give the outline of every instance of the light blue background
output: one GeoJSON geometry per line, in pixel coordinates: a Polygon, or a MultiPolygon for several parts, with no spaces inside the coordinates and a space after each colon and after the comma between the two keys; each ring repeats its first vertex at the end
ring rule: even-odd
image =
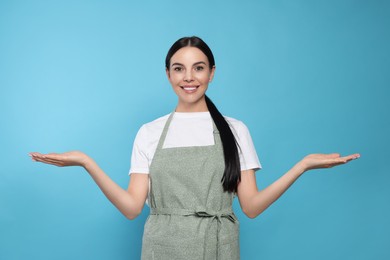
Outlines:
{"type": "Polygon", "coordinates": [[[49,152],[79,149],[91,155],[113,179],[123,187],[127,187],[132,144],[138,128],[143,124],[169,112],[175,107],[176,98],[165,76],[164,59],[169,46],[181,36],[197,35],[203,38],[214,51],[217,65],[216,77],[208,92],[223,114],[243,120],[250,130],[263,166],[257,177],[260,188],[264,188],[279,177],[306,154],[314,152],[362,153],[361,159],[337,168],[307,173],[278,201],[253,221],[243,215],[236,200],[235,209],[241,223],[241,256],[242,260],[313,259],[390,259],[389,159],[390,29],[390,5],[388,1],[150,1],[13,1],[1,0],[0,5],[0,139],[1,143],[0,214],[0,259],[140,259],[143,224],[148,214],[148,208],[134,221],[127,220],[108,202],[88,175],[80,168],[63,169],[31,162],[27,154],[31,151],[49,152]]]}

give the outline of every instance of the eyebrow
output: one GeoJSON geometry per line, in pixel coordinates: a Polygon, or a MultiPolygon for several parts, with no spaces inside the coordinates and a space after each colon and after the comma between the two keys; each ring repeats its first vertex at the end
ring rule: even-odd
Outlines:
{"type": "MultiPolygon", "coordinates": [[[[207,65],[205,62],[201,61],[195,63],[191,66],[195,66],[201,64],[207,65]]],[[[170,66],[172,67],[176,65],[179,66],[185,66],[183,64],[179,63],[175,62],[177,63],[174,63],[170,66]]]]}

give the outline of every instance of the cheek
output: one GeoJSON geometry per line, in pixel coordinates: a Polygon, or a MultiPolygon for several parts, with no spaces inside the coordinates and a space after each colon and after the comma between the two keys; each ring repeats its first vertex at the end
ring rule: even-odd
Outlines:
{"type": "Polygon", "coordinates": [[[171,80],[176,82],[182,80],[183,76],[183,73],[178,72],[174,72],[170,74],[171,76],[171,80]]]}
{"type": "Polygon", "coordinates": [[[199,75],[198,80],[199,81],[203,83],[208,83],[210,80],[210,75],[205,73],[206,74],[199,75]]]}
{"type": "Polygon", "coordinates": [[[178,76],[177,75],[171,74],[169,78],[170,83],[173,85],[177,84],[180,80],[178,76]]]}

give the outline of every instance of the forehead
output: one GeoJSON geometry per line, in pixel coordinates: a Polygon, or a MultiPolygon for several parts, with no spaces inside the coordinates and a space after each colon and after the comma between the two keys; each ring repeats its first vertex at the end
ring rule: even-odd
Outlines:
{"type": "Polygon", "coordinates": [[[188,64],[192,64],[198,62],[204,62],[208,65],[208,59],[206,55],[199,49],[195,47],[193,47],[187,46],[180,49],[172,56],[171,60],[171,64],[176,63],[188,64]]]}

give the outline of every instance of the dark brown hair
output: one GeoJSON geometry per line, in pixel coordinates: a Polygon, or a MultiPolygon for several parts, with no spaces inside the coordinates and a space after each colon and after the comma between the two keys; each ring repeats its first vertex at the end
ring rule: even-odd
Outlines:
{"type": "MultiPolygon", "coordinates": [[[[223,176],[221,180],[224,191],[233,192],[237,192],[238,183],[240,182],[241,178],[240,161],[238,151],[238,144],[230,127],[226,120],[213,103],[207,96],[205,96],[206,104],[213,120],[220,134],[224,154],[225,168],[223,176]]],[[[208,59],[210,68],[211,70],[215,65],[214,57],[210,48],[203,40],[195,36],[190,37],[184,37],[178,40],[172,45],[167,54],[165,61],[166,70],[169,70],[171,57],[181,48],[189,46],[198,48],[205,54],[208,59]]]]}

